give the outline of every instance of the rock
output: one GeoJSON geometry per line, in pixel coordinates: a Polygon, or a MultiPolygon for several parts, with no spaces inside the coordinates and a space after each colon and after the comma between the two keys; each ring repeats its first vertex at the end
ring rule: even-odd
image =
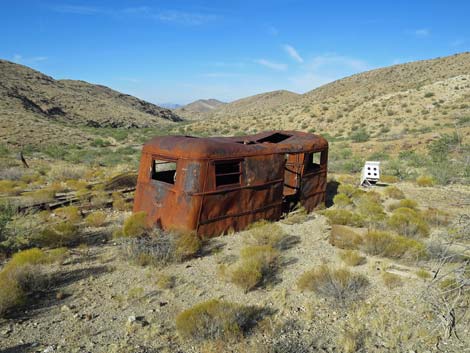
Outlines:
{"type": "Polygon", "coordinates": [[[64,312],[70,312],[71,310],[71,309],[68,305],[64,305],[61,307],[61,311],[64,312]]]}
{"type": "Polygon", "coordinates": [[[130,316],[129,316],[127,321],[128,325],[138,325],[143,327],[148,325],[150,324],[146,321],[144,316],[138,316],[132,315],[130,316]]]}
{"type": "Polygon", "coordinates": [[[43,353],[48,353],[53,352],[55,351],[55,347],[56,346],[52,345],[47,347],[43,350],[43,353]]]}

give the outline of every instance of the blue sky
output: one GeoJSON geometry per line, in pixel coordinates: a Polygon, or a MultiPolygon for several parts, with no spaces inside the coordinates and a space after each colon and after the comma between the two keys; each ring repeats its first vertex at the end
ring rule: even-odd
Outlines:
{"type": "Polygon", "coordinates": [[[30,66],[56,78],[80,79],[105,85],[156,103],[186,103],[201,98],[215,98],[226,101],[277,89],[286,89],[302,93],[336,79],[370,69],[404,62],[443,56],[470,50],[470,1],[305,1],[301,0],[225,1],[146,1],[136,0],[92,1],[80,0],[62,1],[18,0],[14,1],[0,0],[0,58],[30,66]]]}

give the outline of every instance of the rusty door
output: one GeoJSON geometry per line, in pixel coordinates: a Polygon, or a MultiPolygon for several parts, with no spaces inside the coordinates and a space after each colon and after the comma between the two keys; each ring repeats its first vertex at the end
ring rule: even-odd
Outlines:
{"type": "Polygon", "coordinates": [[[286,154],[286,161],[284,175],[284,187],[283,196],[290,196],[298,194],[301,186],[301,176],[303,171],[304,163],[304,153],[292,153],[290,154],[286,154]]]}

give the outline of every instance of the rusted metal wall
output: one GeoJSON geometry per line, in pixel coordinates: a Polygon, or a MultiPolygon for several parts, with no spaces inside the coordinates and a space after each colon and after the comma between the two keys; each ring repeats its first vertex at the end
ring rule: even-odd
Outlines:
{"type": "Polygon", "coordinates": [[[176,229],[184,231],[193,231],[202,236],[217,236],[232,230],[237,231],[247,227],[251,223],[260,219],[277,220],[282,216],[284,198],[294,196],[309,212],[325,200],[327,157],[327,141],[311,134],[289,132],[294,138],[281,143],[255,143],[261,137],[269,136],[269,132],[245,137],[242,144],[234,138],[226,138],[202,139],[178,137],[164,137],[156,139],[145,145],[140,164],[137,188],[135,196],[134,211],[146,211],[149,225],[156,225],[164,229],[176,229]],[[215,166],[218,161],[226,161],[231,159],[240,161],[241,172],[239,185],[216,186],[215,166]],[[151,178],[152,159],[169,159],[177,161],[176,177],[174,184],[156,181],[151,178]],[[314,151],[323,152],[320,168],[313,170],[307,166],[308,154],[314,151]],[[171,148],[171,141],[175,142],[171,148]]]}

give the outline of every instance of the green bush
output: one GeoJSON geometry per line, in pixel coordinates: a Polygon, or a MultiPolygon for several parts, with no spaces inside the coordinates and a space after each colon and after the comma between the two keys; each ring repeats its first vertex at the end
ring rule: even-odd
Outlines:
{"type": "Polygon", "coordinates": [[[356,226],[360,227],[365,224],[363,217],[355,213],[351,212],[347,210],[339,209],[329,209],[322,212],[329,220],[331,224],[346,225],[356,226]]]}
{"type": "Polygon", "coordinates": [[[140,211],[142,212],[137,212],[128,217],[125,221],[123,226],[122,233],[125,237],[139,237],[145,235],[148,230],[146,219],[147,215],[145,211],[140,211]]]}
{"type": "Polygon", "coordinates": [[[257,222],[251,226],[245,239],[248,244],[265,246],[266,245],[280,250],[284,248],[285,244],[288,239],[288,235],[287,235],[279,224],[264,221],[262,222],[257,222]]]}
{"type": "Polygon", "coordinates": [[[359,253],[358,251],[354,250],[346,250],[342,252],[341,252],[339,256],[343,262],[350,266],[357,266],[362,264],[365,262],[366,258],[359,253]]]}
{"type": "Polygon", "coordinates": [[[368,132],[364,129],[362,128],[357,130],[350,135],[351,140],[354,142],[365,142],[369,140],[370,136],[368,132]]]}
{"type": "Polygon", "coordinates": [[[34,237],[33,242],[42,247],[61,247],[73,244],[73,243],[78,242],[80,236],[79,232],[79,228],[74,224],[68,221],[65,221],[50,225],[44,228],[38,235],[34,237]]]}
{"type": "Polygon", "coordinates": [[[424,244],[416,240],[401,236],[393,235],[387,232],[374,230],[371,230],[363,237],[362,250],[371,255],[376,255],[391,258],[395,258],[399,259],[402,258],[414,260],[423,259],[427,257],[427,253],[424,244]]]}
{"type": "Polygon", "coordinates": [[[343,208],[348,206],[352,204],[352,203],[351,199],[345,194],[339,193],[338,194],[334,196],[333,201],[334,205],[335,205],[338,207],[343,208]]]}
{"type": "Polygon", "coordinates": [[[405,197],[404,193],[400,189],[395,186],[387,186],[384,191],[385,195],[389,197],[390,198],[398,200],[404,199],[405,197]]]}
{"type": "Polygon", "coordinates": [[[260,312],[257,308],[250,306],[245,306],[215,299],[200,303],[180,313],[176,318],[176,328],[179,334],[184,338],[188,338],[200,341],[203,340],[212,340],[219,339],[232,341],[238,339],[254,325],[258,318],[260,312]]]}
{"type": "Polygon", "coordinates": [[[426,222],[418,212],[412,209],[404,207],[402,207],[394,210],[388,221],[389,227],[394,230],[401,235],[408,236],[408,237],[419,236],[425,237],[429,235],[430,230],[428,225],[426,222]]]}
{"type": "Polygon", "coordinates": [[[423,175],[421,176],[419,176],[416,180],[417,185],[421,187],[430,187],[434,185],[435,183],[434,179],[432,177],[423,175]]]}

